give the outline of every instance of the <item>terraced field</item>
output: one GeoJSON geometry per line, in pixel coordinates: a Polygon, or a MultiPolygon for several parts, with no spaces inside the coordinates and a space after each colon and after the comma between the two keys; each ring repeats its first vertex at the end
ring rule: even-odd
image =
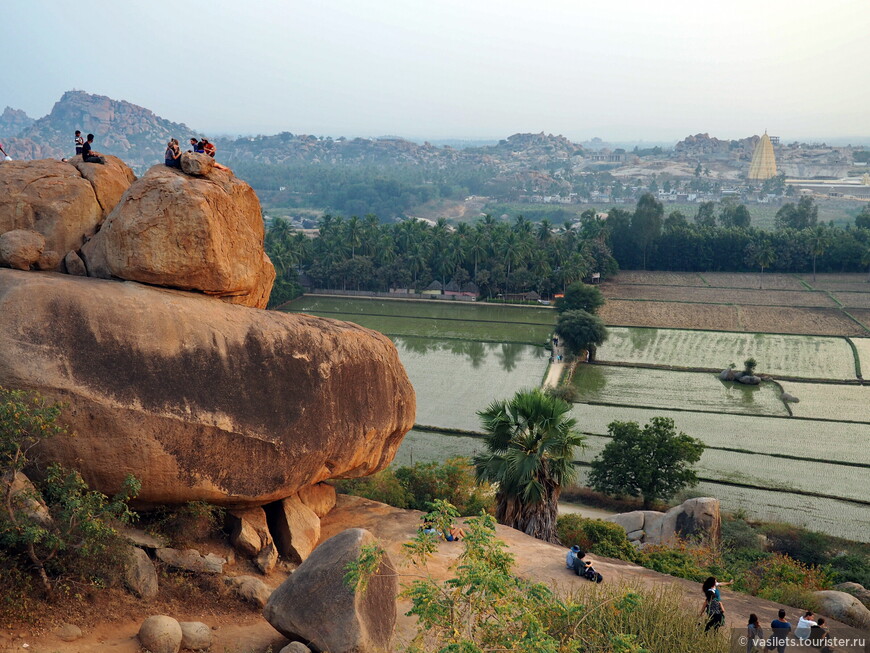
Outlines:
{"type": "Polygon", "coordinates": [[[635,364],[672,366],[677,367],[723,369],[733,362],[740,367],[746,358],[753,357],[758,361],[758,370],[770,375],[825,379],[854,379],[856,373],[853,352],[847,341],[842,338],[724,332],[713,332],[667,329],[610,327],[608,340],[598,349],[597,360],[602,361],[616,361],[635,364]]]}
{"type": "Polygon", "coordinates": [[[573,381],[583,402],[652,407],[668,409],[703,410],[727,413],[762,415],[788,415],[787,411],[780,398],[780,389],[773,383],[763,383],[757,387],[719,381],[715,374],[595,365],[582,365],[576,370],[573,381]]]}
{"type": "Polygon", "coordinates": [[[852,338],[851,340],[857,351],[859,356],[860,363],[862,370],[862,376],[865,375],[870,379],[870,338],[852,338]]]}
{"type": "Polygon", "coordinates": [[[760,306],[788,306],[833,307],[838,305],[825,291],[791,290],[759,290],[705,287],[654,286],[645,284],[631,284],[620,283],[608,285],[608,298],[650,301],[672,301],[692,303],[725,304],[760,306]]]}

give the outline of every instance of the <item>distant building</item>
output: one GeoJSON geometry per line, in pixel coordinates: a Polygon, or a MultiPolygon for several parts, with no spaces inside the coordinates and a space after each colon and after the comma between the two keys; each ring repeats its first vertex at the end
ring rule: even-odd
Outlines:
{"type": "Polygon", "coordinates": [[[441,296],[443,288],[441,283],[436,280],[429,284],[422,292],[423,295],[436,295],[441,296]]]}
{"type": "Polygon", "coordinates": [[[770,138],[765,131],[755,148],[753,154],[749,169],[748,178],[755,181],[763,181],[776,176],[777,172],[773,145],[770,138]]]}

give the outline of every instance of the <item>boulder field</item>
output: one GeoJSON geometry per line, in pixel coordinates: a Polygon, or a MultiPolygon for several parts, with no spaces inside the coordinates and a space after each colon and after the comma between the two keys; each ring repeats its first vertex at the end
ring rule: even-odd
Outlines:
{"type": "Polygon", "coordinates": [[[61,419],[76,436],[44,441],[41,455],[78,469],[90,486],[105,493],[115,493],[128,473],[142,480],[141,504],[170,504],[198,500],[234,507],[260,505],[290,496],[304,487],[327,479],[371,474],[388,465],[415,417],[415,395],[391,341],[381,334],[348,323],[302,315],[263,311],[227,304],[205,296],[141,285],[57,274],[0,270],[0,385],[35,390],[67,405],[61,419]]]}

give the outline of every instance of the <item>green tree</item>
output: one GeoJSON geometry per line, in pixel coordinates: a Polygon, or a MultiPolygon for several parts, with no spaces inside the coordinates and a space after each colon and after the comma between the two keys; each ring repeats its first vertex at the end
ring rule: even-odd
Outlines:
{"type": "Polygon", "coordinates": [[[518,392],[510,401],[495,401],[485,410],[479,412],[486,435],[486,451],[474,457],[477,479],[497,484],[496,515],[499,522],[546,541],[557,542],[556,525],[558,502],[562,487],[573,479],[575,472],[573,464],[575,448],[583,446],[585,438],[575,430],[576,419],[569,417],[571,405],[564,401],[548,395],[539,389],[518,392]]]}
{"type": "Polygon", "coordinates": [[[643,498],[644,509],[649,509],[655,501],[668,499],[681,489],[695,485],[698,479],[691,466],[699,460],[705,448],[704,443],[681,432],[677,434],[672,418],[654,417],[650,423],[641,428],[637,422],[612,422],[607,429],[612,439],[592,462],[589,477],[590,486],[597,491],[612,495],[625,495],[643,498]]]}
{"type": "Polygon", "coordinates": [[[790,203],[784,204],[777,212],[775,218],[775,225],[777,229],[781,229],[790,228],[800,230],[816,226],[818,219],[818,207],[815,203],[812,197],[806,196],[800,199],[797,205],[790,203]]]}
{"type": "Polygon", "coordinates": [[[631,220],[631,232],[642,252],[643,262],[643,267],[645,270],[648,251],[651,245],[660,234],[663,222],[664,210],[662,204],[650,193],[644,193],[639,200],[631,220]]]}
{"type": "Polygon", "coordinates": [[[816,283],[816,262],[818,257],[824,254],[824,253],[831,243],[831,239],[827,228],[823,225],[817,225],[810,230],[809,239],[809,249],[812,259],[813,282],[816,283]]]}
{"type": "Polygon", "coordinates": [[[747,262],[751,265],[756,266],[760,268],[760,289],[763,289],[763,270],[770,267],[776,259],[776,253],[772,245],[769,241],[761,241],[756,243],[751,243],[747,250],[747,262]]]}
{"type": "Polygon", "coordinates": [[[695,223],[699,226],[714,227],[716,219],[715,216],[715,206],[714,202],[702,202],[699,207],[695,217],[695,223]]]}
{"type": "Polygon", "coordinates": [[[590,361],[594,361],[597,347],[607,339],[607,330],[600,318],[582,310],[568,310],[559,315],[555,330],[571,354],[578,355],[584,350],[588,352],[590,361]]]}
{"type": "Polygon", "coordinates": [[[870,229],[870,204],[866,204],[858,214],[855,219],[855,226],[859,228],[870,229]]]}
{"type": "Polygon", "coordinates": [[[580,282],[576,282],[569,285],[566,289],[563,297],[557,299],[555,305],[556,309],[560,313],[570,310],[582,310],[594,315],[605,302],[604,297],[598,287],[580,282]]]}

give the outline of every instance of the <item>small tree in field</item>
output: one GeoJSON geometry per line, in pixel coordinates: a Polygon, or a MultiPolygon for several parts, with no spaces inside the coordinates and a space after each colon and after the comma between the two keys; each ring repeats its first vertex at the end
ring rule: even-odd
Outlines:
{"type": "Polygon", "coordinates": [[[580,282],[575,282],[568,286],[563,297],[556,299],[555,306],[559,313],[563,313],[570,310],[582,310],[592,314],[596,314],[598,309],[604,304],[605,300],[601,292],[597,287],[580,282]]]}
{"type": "Polygon", "coordinates": [[[594,360],[597,347],[607,339],[607,331],[601,319],[583,310],[569,310],[561,314],[558,319],[555,331],[560,337],[570,353],[577,355],[585,350],[589,352],[589,361],[594,360]]]}
{"type": "Polygon", "coordinates": [[[643,498],[644,509],[649,509],[655,501],[668,499],[682,489],[697,484],[698,480],[691,466],[699,460],[705,448],[704,443],[681,432],[677,434],[672,418],[654,417],[650,423],[641,428],[637,422],[623,422],[615,421],[609,424],[608,431],[612,439],[592,462],[589,477],[590,486],[597,491],[612,495],[625,495],[643,498]]]}

